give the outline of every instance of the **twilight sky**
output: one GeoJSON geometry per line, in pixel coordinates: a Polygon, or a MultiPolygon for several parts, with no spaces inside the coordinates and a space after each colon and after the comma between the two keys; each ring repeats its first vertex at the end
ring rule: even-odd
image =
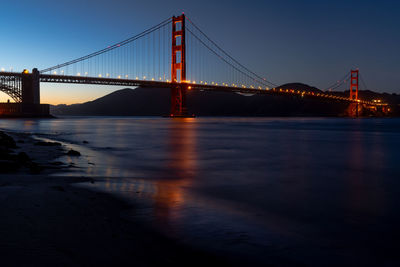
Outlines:
{"type": "MultiPolygon", "coordinates": [[[[336,1],[292,0],[271,1],[267,0],[232,1],[218,0],[187,1],[181,0],[151,0],[141,1],[115,0],[111,1],[101,0],[94,1],[86,0],[50,1],[44,0],[28,1],[24,0],[14,1],[6,0],[1,2],[0,17],[0,67],[8,70],[21,71],[25,68],[31,69],[35,67],[41,69],[85,55],[130,37],[152,26],[173,15],[179,15],[183,11],[215,41],[246,66],[277,84],[292,82],[302,82],[324,89],[339,79],[352,68],[359,68],[362,75],[369,88],[377,91],[400,93],[400,1],[390,0],[340,0],[336,1]]],[[[94,99],[120,88],[105,86],[85,86],[42,84],[41,98],[43,103],[77,103],[94,99]]],[[[4,101],[10,97],[0,92],[0,101],[4,101]]]]}

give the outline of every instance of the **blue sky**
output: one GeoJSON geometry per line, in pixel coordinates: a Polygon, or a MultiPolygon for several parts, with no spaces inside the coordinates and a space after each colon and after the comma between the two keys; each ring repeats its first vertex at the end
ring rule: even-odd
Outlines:
{"type": "MultiPolygon", "coordinates": [[[[325,89],[352,68],[359,68],[365,81],[371,90],[400,93],[400,15],[400,1],[356,1],[315,1],[311,0],[299,1],[257,1],[190,1],[172,0],[168,1],[154,0],[140,1],[106,0],[90,1],[23,1],[2,1],[0,13],[0,68],[11,69],[21,71],[25,68],[31,69],[35,67],[41,69],[79,57],[125,39],[150,27],[169,17],[184,12],[214,40],[245,65],[276,83],[301,82],[325,89]]],[[[59,103],[76,103],[94,99],[119,88],[112,87],[56,85],[44,84],[42,88],[42,102],[59,103]]],[[[0,101],[4,101],[8,96],[0,95],[0,101]]]]}

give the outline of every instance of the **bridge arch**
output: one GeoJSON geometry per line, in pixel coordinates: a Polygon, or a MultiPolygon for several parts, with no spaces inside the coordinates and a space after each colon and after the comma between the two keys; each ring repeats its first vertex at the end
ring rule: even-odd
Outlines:
{"type": "Polygon", "coordinates": [[[10,97],[17,103],[23,102],[22,101],[22,96],[21,92],[18,88],[14,88],[5,84],[0,83],[0,91],[4,93],[10,97]]]}

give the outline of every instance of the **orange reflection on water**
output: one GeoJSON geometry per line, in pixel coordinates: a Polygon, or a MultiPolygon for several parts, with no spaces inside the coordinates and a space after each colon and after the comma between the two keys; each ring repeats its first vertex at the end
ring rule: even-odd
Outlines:
{"type": "Polygon", "coordinates": [[[197,145],[196,132],[196,124],[193,118],[180,119],[172,120],[168,129],[168,138],[167,153],[168,159],[166,162],[165,171],[166,179],[162,177],[158,180],[154,182],[155,191],[153,196],[154,202],[154,215],[156,222],[164,224],[179,218],[179,211],[178,207],[184,203],[187,197],[187,192],[186,188],[192,184],[196,176],[197,170],[197,154],[196,149],[197,145]]]}
{"type": "MultiPolygon", "coordinates": [[[[103,184],[99,183],[107,192],[115,192],[128,198],[134,197],[139,200],[150,201],[151,205],[145,205],[145,213],[149,215],[153,222],[169,232],[172,232],[168,226],[177,222],[182,216],[182,207],[188,203],[193,196],[188,193],[197,176],[198,167],[197,136],[197,124],[193,118],[186,119],[174,119],[168,121],[166,127],[161,129],[165,132],[165,146],[161,149],[151,153],[160,153],[160,161],[151,162],[154,166],[155,172],[144,173],[143,176],[134,176],[133,179],[128,176],[118,176],[122,171],[117,168],[113,168],[116,164],[111,161],[119,159],[112,157],[104,157],[105,161],[110,160],[105,165],[106,177],[103,184]],[[121,177],[117,179],[111,177],[121,177]]],[[[90,186],[98,186],[96,182],[90,186]]]]}
{"type": "Polygon", "coordinates": [[[30,132],[34,129],[35,123],[35,121],[33,120],[24,120],[23,125],[24,132],[25,131],[30,132]]]}

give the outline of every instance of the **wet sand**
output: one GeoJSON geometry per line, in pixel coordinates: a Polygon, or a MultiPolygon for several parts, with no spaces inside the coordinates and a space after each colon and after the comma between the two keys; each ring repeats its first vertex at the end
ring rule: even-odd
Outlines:
{"type": "Polygon", "coordinates": [[[96,182],[87,178],[59,177],[49,176],[50,173],[71,168],[57,162],[57,157],[67,154],[66,148],[58,146],[35,145],[36,140],[32,139],[29,135],[19,134],[10,134],[17,142],[18,149],[12,149],[16,152],[25,151],[32,160],[44,168],[37,175],[29,174],[29,170],[23,167],[15,173],[0,173],[0,257],[2,266],[124,266],[128,265],[141,266],[204,266],[208,264],[216,264],[220,266],[227,266],[238,265],[218,256],[189,248],[161,235],[145,225],[125,219],[121,215],[126,209],[135,209],[123,201],[107,194],[91,191],[74,186],[75,182],[96,182]]]}

